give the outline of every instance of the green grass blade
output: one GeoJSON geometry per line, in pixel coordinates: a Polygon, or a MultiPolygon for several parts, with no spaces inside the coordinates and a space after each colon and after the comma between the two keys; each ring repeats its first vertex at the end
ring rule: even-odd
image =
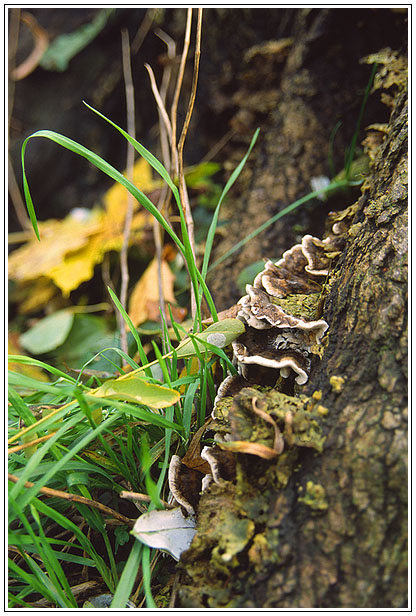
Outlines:
{"type": "MultiPolygon", "coordinates": [[[[147,365],[149,363],[141,341],[140,336],[137,331],[134,325],[129,316],[114,292],[110,287],[107,287],[109,293],[113,301],[117,308],[120,312],[124,320],[128,326],[135,340],[137,345],[140,358],[143,366],[147,365]]],[[[152,376],[150,368],[145,370],[146,374],[151,377],[152,376]]]]}
{"type": "Polygon", "coordinates": [[[35,592],[37,592],[50,601],[54,603],[54,598],[45,587],[38,579],[33,573],[31,574],[26,571],[19,566],[12,560],[9,557],[9,570],[13,572],[17,577],[17,579],[21,579],[28,584],[29,587],[35,592]]]}
{"type": "Polygon", "coordinates": [[[168,172],[162,163],[148,150],[125,131],[111,120],[83,100],[84,105],[118,130],[134,148],[162,178],[169,186],[174,194],[175,198],[179,199],[179,194],[178,189],[172,180],[168,172]]]}
{"type": "Polygon", "coordinates": [[[183,408],[183,424],[185,432],[185,436],[188,437],[190,433],[192,412],[193,410],[193,403],[196,392],[199,386],[199,382],[200,381],[196,380],[192,383],[191,383],[187,389],[185,396],[183,408]]]}
{"type": "Polygon", "coordinates": [[[146,608],[157,609],[157,606],[153,598],[151,590],[151,580],[150,557],[150,549],[148,546],[144,546],[142,556],[143,585],[145,593],[146,601],[146,608]]]}
{"type": "Polygon", "coordinates": [[[31,365],[39,367],[44,369],[52,374],[68,381],[75,384],[76,380],[64,372],[46,363],[36,359],[30,357],[18,355],[8,355],[8,361],[14,363],[18,363],[26,365],[31,365]]]}
{"type": "Polygon", "coordinates": [[[294,202],[269,219],[240,241],[218,259],[208,268],[208,273],[216,267],[245,245],[245,244],[278,220],[291,212],[301,205],[316,198],[321,195],[339,188],[351,186],[354,183],[347,181],[336,181],[330,183],[326,188],[311,192],[294,202]]]}
{"type": "Polygon", "coordinates": [[[140,541],[135,541],[132,548],[116,589],[114,595],[110,608],[125,608],[126,603],[129,599],[137,574],[138,569],[141,561],[144,546],[140,541]]]}
{"type": "Polygon", "coordinates": [[[12,497],[16,498],[22,489],[25,490],[20,501],[20,505],[23,509],[39,491],[58,471],[65,467],[66,462],[72,458],[102,431],[106,429],[118,418],[115,413],[102,422],[95,430],[91,430],[87,435],[80,439],[60,460],[56,462],[51,470],[45,474],[35,483],[33,487],[27,489],[23,487],[25,481],[29,480],[32,468],[36,466],[49,449],[61,436],[69,427],[78,423],[79,419],[77,416],[69,420],[32,456],[23,471],[17,483],[13,487],[11,491],[12,497]]]}
{"type": "Polygon", "coordinates": [[[372,68],[371,75],[366,87],[359,114],[356,127],[348,152],[345,168],[345,175],[348,180],[350,176],[351,165],[355,156],[355,150],[357,141],[359,134],[364,113],[368,98],[369,97],[373,82],[378,66],[376,62],[372,68]]]}
{"type": "Polygon", "coordinates": [[[48,563],[47,570],[50,578],[55,581],[55,586],[64,591],[63,598],[65,600],[67,599],[69,603],[72,607],[78,607],[67,579],[57,558],[54,551],[49,544],[46,538],[40,519],[38,512],[34,504],[30,504],[30,509],[38,527],[43,549],[43,559],[44,564],[48,563]]]}
{"type": "Polygon", "coordinates": [[[152,203],[148,197],[134,186],[123,174],[118,171],[102,158],[88,149],[74,141],[64,136],[49,130],[40,130],[29,136],[24,142],[22,146],[22,157],[23,179],[24,189],[28,211],[36,234],[39,240],[39,235],[34,208],[30,193],[24,166],[24,157],[26,148],[29,140],[35,137],[41,137],[49,139],[68,150],[86,159],[97,168],[111,178],[125,187],[141,205],[147,209],[156,219],[170,236],[184,256],[185,254],[185,249],[183,244],[177,235],[171,228],[156,206],[152,203]]]}
{"type": "Polygon", "coordinates": [[[74,533],[83,549],[94,560],[94,564],[106,584],[110,589],[112,582],[111,575],[102,557],[98,554],[90,541],[83,533],[80,528],[69,519],[39,499],[35,498],[32,502],[35,503],[38,510],[63,528],[67,529],[74,533]]]}
{"type": "Polygon", "coordinates": [[[208,266],[217,225],[220,208],[225,197],[237,179],[246,163],[247,160],[257,140],[260,130],[258,127],[254,134],[247,152],[237,167],[231,175],[223,190],[215,210],[214,214],[207,236],[206,244],[202,268],[202,278],[205,280],[208,269],[208,266]]]}

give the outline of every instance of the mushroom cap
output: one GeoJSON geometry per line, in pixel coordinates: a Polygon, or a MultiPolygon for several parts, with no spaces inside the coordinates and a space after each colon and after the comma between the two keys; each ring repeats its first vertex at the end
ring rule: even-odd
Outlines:
{"type": "Polygon", "coordinates": [[[250,304],[244,305],[245,311],[239,312],[238,315],[244,318],[244,314],[250,314],[254,316],[257,321],[251,320],[251,323],[246,319],[247,324],[257,329],[265,329],[264,325],[257,328],[255,322],[258,321],[261,323],[268,322],[270,326],[282,329],[291,328],[295,328],[308,333],[310,337],[315,338],[315,342],[318,343],[328,328],[327,322],[324,319],[308,321],[305,319],[293,316],[284,311],[282,307],[272,302],[270,297],[266,292],[247,284],[246,289],[250,299],[250,304]]]}
{"type": "Polygon", "coordinates": [[[288,378],[292,369],[297,375],[295,381],[299,384],[305,384],[308,378],[307,371],[310,363],[306,355],[299,350],[299,346],[278,333],[273,329],[266,332],[259,332],[250,328],[245,334],[232,343],[234,353],[242,370],[243,376],[248,373],[243,366],[256,364],[267,369],[278,370],[283,378],[288,378]],[[260,333],[264,335],[259,336],[260,333]]]}
{"type": "Polygon", "coordinates": [[[319,286],[315,281],[303,276],[296,275],[284,267],[279,267],[270,260],[267,260],[263,271],[258,274],[254,280],[253,285],[255,288],[264,289],[270,295],[278,298],[281,297],[283,298],[296,293],[300,293],[304,294],[316,292],[320,290],[319,286]]]}

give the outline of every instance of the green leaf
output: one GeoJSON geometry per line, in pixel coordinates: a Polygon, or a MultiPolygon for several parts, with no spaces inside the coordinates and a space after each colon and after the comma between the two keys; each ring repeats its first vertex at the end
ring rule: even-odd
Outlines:
{"type": "Polygon", "coordinates": [[[231,175],[223,190],[216,208],[214,214],[210,228],[208,232],[205,249],[202,270],[202,278],[205,280],[207,274],[209,261],[210,257],[216,229],[217,226],[219,213],[221,205],[225,197],[240,174],[247,160],[249,155],[257,140],[260,130],[258,127],[254,134],[247,152],[240,163],[231,175]]]}
{"type": "Polygon", "coordinates": [[[89,395],[98,396],[96,397],[134,402],[149,406],[153,408],[160,409],[175,404],[180,399],[180,392],[159,385],[153,384],[136,374],[128,374],[116,379],[108,380],[98,388],[89,392],[89,395]]]}
{"type": "Polygon", "coordinates": [[[70,60],[86,47],[101,31],[104,27],[110,15],[114,12],[114,8],[99,10],[96,17],[90,23],[83,25],[73,32],[64,34],[57,36],[49,46],[42,58],[40,64],[45,70],[65,71],[68,65],[70,60]]]}
{"type": "MultiPolygon", "coordinates": [[[[40,239],[35,212],[27,180],[25,169],[25,152],[29,139],[36,137],[43,137],[51,140],[55,142],[59,145],[76,154],[83,157],[101,171],[117,182],[126,187],[136,200],[154,216],[172,238],[183,255],[185,255],[185,248],[183,244],[154,204],[150,200],[147,196],[135,187],[126,177],[98,155],[74,141],[64,136],[49,130],[40,130],[27,137],[22,145],[21,154],[23,177],[23,184],[27,208],[34,230],[38,239],[40,239]]],[[[162,165],[159,172],[165,180],[169,179],[170,185],[178,193],[177,189],[173,184],[162,165]]],[[[149,152],[146,159],[156,170],[157,164],[161,165],[154,156],[151,164],[148,158],[152,156],[149,152]]],[[[145,150],[134,139],[135,148],[139,147],[145,150]]],[[[124,134],[125,133],[109,120],[108,121],[124,134]]],[[[126,134],[125,135],[130,142],[133,139],[126,134]]],[[[95,112],[103,117],[99,112],[95,112]]]]}
{"type": "Polygon", "coordinates": [[[193,335],[185,340],[175,349],[176,353],[179,358],[187,357],[197,355],[195,344],[201,353],[207,349],[207,343],[221,349],[227,346],[240,335],[245,332],[245,327],[241,321],[237,319],[225,319],[212,324],[202,332],[197,335],[193,335]]]}
{"type": "MultiPolygon", "coordinates": [[[[55,365],[61,368],[69,366],[73,369],[81,369],[85,363],[93,357],[97,352],[117,345],[117,335],[110,331],[105,321],[100,317],[94,315],[84,314],[75,314],[74,319],[73,326],[67,338],[62,346],[58,348],[53,358],[55,365]]],[[[118,366],[120,365],[120,360],[116,352],[111,351],[106,353],[107,360],[104,357],[96,358],[91,366],[91,369],[108,371],[110,359],[118,366]]]]}
{"type": "Polygon", "coordinates": [[[20,342],[25,349],[37,355],[49,352],[63,344],[67,337],[73,324],[74,316],[73,312],[69,310],[60,310],[51,315],[44,318],[38,322],[29,330],[20,336],[20,342]]]}

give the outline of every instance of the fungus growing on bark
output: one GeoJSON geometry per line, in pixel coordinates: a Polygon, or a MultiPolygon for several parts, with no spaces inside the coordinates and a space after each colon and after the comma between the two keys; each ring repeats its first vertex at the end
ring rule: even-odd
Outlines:
{"type": "Polygon", "coordinates": [[[233,454],[216,447],[211,447],[205,446],[201,452],[201,456],[210,465],[212,477],[215,483],[219,483],[221,479],[228,481],[235,479],[235,458],[233,454]]]}
{"type": "MultiPolygon", "coordinates": [[[[319,345],[323,336],[328,328],[326,321],[317,317],[321,286],[316,279],[328,274],[333,248],[331,235],[323,240],[306,234],[300,242],[284,253],[282,259],[275,263],[266,259],[264,270],[255,277],[253,285],[246,285],[247,294],[239,300],[237,316],[246,326],[246,331],[232,342],[234,358],[243,379],[252,380],[254,365],[269,373],[267,381],[272,384],[278,379],[269,372],[279,370],[277,375],[287,379],[293,371],[297,385],[302,385],[307,382],[310,365],[309,355],[314,352],[315,345],[319,345]]],[[[217,400],[227,394],[225,390],[236,387],[241,388],[241,381],[230,376],[218,390],[217,400]]]]}
{"type": "Polygon", "coordinates": [[[199,493],[201,489],[203,475],[198,471],[188,468],[181,460],[179,456],[173,455],[170,462],[168,474],[168,481],[170,490],[176,502],[185,509],[188,514],[195,515],[195,508],[199,499],[199,493]]]}

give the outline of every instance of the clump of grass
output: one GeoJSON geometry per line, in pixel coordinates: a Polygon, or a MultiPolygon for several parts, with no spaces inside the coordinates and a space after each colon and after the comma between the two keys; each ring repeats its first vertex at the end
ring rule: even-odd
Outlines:
{"type": "MultiPolygon", "coordinates": [[[[37,137],[46,138],[84,158],[127,189],[152,215],[174,242],[187,264],[196,307],[193,334],[187,332],[170,316],[177,343],[173,344],[166,322],[162,314],[163,353],[153,341],[154,361],[150,362],[140,336],[115,293],[109,289],[112,300],[135,340],[140,364],[121,350],[117,350],[127,365],[132,367],[139,397],[137,401],[117,399],[97,393],[105,392],[105,380],[96,375],[85,383],[44,362],[21,356],[11,356],[12,362],[40,367],[49,373],[51,381],[46,383],[12,371],[9,377],[9,565],[10,577],[9,604],[11,608],[56,606],[62,608],[77,608],[80,602],[78,582],[83,571],[103,591],[113,594],[112,607],[124,608],[129,599],[152,608],[157,607],[151,592],[152,571],[157,567],[158,554],[128,535],[140,510],[118,496],[127,489],[141,498],[140,511],[163,507],[168,499],[167,472],[171,455],[184,453],[193,433],[204,423],[207,409],[215,394],[213,366],[220,363],[224,374],[233,368],[226,353],[202,337],[202,302],[205,297],[215,323],[219,319],[206,282],[208,272],[281,217],[325,192],[362,183],[349,177],[352,159],[348,157],[346,178],[332,181],[325,189],[310,193],[290,205],[239,242],[213,265],[209,265],[221,204],[243,168],[259,134],[255,132],[246,155],[230,177],[219,199],[206,239],[206,247],[200,270],[196,263],[180,193],[166,168],[154,155],[116,124],[88,105],[92,110],[121,133],[162,178],[171,192],[180,215],[180,234],[173,230],[156,205],[128,179],[97,154],[72,140],[52,131],[38,131],[26,139],[22,147],[23,182],[28,211],[36,236],[40,239],[34,207],[25,171],[25,152],[30,139],[37,137]],[[160,394],[159,405],[145,395],[149,387],[160,394]],[[157,362],[162,376],[159,381],[151,371],[157,362]]],[[[90,359],[81,371],[86,373],[90,359]]]]}
{"type": "MultiPolygon", "coordinates": [[[[196,303],[194,328],[185,349],[183,340],[187,333],[170,315],[180,350],[171,341],[167,326],[163,320],[165,355],[153,342],[155,361],[150,363],[140,336],[114,292],[109,289],[112,299],[136,341],[140,365],[119,350],[125,362],[134,368],[132,375],[140,385],[163,387],[162,397],[169,392],[178,392],[178,402],[155,408],[143,398],[143,403],[96,397],[105,381],[96,376],[85,384],[42,361],[14,355],[13,362],[37,365],[49,372],[53,380],[47,384],[17,373],[9,373],[9,449],[10,593],[10,606],[17,607],[50,604],[63,608],[77,608],[76,585],[81,568],[89,570],[114,597],[112,607],[124,607],[131,595],[137,602],[145,597],[147,607],[156,607],[151,594],[151,572],[157,555],[136,540],[130,541],[121,562],[114,544],[115,531],[121,523],[129,530],[138,514],[131,504],[127,515],[121,514],[118,494],[127,488],[143,497],[143,509],[161,507],[168,497],[166,481],[169,462],[173,453],[183,454],[191,436],[205,422],[206,410],[216,394],[212,369],[215,362],[223,364],[223,372],[233,368],[225,352],[197,336],[202,327],[202,297],[206,300],[214,321],[218,320],[214,303],[206,283],[206,277],[221,203],[240,173],[258,136],[257,130],[246,155],[228,181],[221,195],[208,232],[202,270],[198,269],[192,249],[178,188],[163,165],[154,155],[116,124],[87,105],[91,109],[118,130],[163,179],[171,191],[180,215],[180,235],[175,232],[151,200],[103,158],[67,137],[48,130],[38,131],[26,139],[22,147],[23,184],[28,211],[36,236],[40,239],[35,211],[25,171],[25,152],[30,139],[37,137],[46,138],[84,158],[125,187],[154,217],[174,242],[187,264],[196,303]],[[161,367],[162,380],[154,378],[151,369],[156,362],[161,367]],[[142,580],[136,580],[140,563],[142,567],[142,580]],[[43,408],[42,419],[34,413],[37,408],[43,408]]],[[[88,361],[81,371],[87,373],[88,361]]]]}

